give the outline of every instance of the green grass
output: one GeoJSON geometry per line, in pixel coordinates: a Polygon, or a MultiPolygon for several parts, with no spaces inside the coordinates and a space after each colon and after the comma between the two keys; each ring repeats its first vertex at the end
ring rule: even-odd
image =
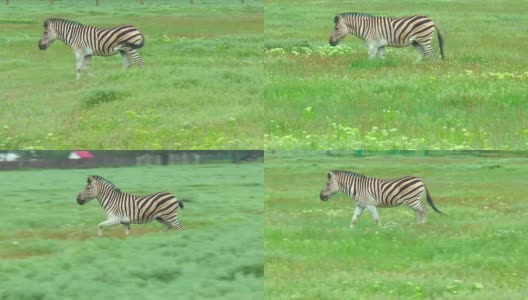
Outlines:
{"type": "MultiPolygon", "coordinates": [[[[266,149],[412,149],[528,149],[528,95],[525,90],[528,82],[528,60],[524,49],[528,49],[528,40],[521,29],[528,27],[528,2],[524,1],[389,1],[318,1],[285,0],[265,2],[265,91],[266,119],[264,145],[266,149]],[[423,14],[432,18],[440,29],[444,39],[445,60],[427,60],[415,65],[416,52],[412,47],[389,48],[385,61],[368,59],[367,48],[364,42],[353,36],[347,36],[336,49],[329,46],[328,41],[333,29],[333,17],[338,13],[348,11],[370,12],[376,15],[401,16],[423,14]]],[[[434,45],[438,54],[438,42],[435,34],[434,45]]]]}
{"type": "Polygon", "coordinates": [[[245,164],[214,164],[71,170],[1,171],[0,176],[2,197],[0,217],[0,299],[162,299],[261,299],[263,295],[263,163],[245,164]],[[185,203],[185,209],[179,212],[179,218],[186,230],[162,232],[164,226],[157,222],[145,224],[132,224],[130,236],[126,239],[123,227],[118,226],[107,229],[103,238],[97,237],[97,224],[105,220],[105,213],[95,199],[81,207],[76,202],[76,196],[85,186],[87,175],[103,175],[124,191],[139,194],[147,194],[158,191],[169,191],[177,196],[191,197],[193,201],[185,203]]]}
{"type": "Polygon", "coordinates": [[[379,153],[360,158],[342,154],[329,156],[324,152],[312,151],[308,152],[278,151],[276,155],[267,154],[265,168],[265,292],[268,299],[523,299],[528,292],[528,270],[526,230],[528,224],[526,206],[528,160],[525,153],[489,153],[481,157],[432,152],[426,158],[417,153],[394,155],[379,153]],[[354,229],[349,228],[354,206],[353,201],[340,192],[327,202],[319,201],[319,192],[325,185],[327,172],[331,169],[352,170],[366,175],[384,178],[393,178],[409,175],[420,176],[426,184],[437,207],[448,215],[440,215],[429,209],[428,225],[416,225],[413,211],[406,207],[378,209],[384,227],[378,228],[369,212],[365,212],[354,229]]]}
{"type": "Polygon", "coordinates": [[[262,149],[263,117],[262,83],[263,3],[259,0],[249,0],[242,4],[238,0],[199,1],[192,5],[185,1],[145,1],[144,6],[135,1],[102,1],[98,8],[93,1],[57,1],[51,6],[48,1],[11,0],[11,6],[0,5],[0,22],[2,29],[0,40],[0,84],[0,149],[67,149],[76,148],[99,149],[262,149]],[[132,24],[138,26],[146,36],[145,46],[139,52],[145,63],[143,70],[134,66],[123,72],[120,55],[108,57],[93,57],[89,75],[84,72],[80,80],[76,80],[75,59],[71,49],[58,40],[45,51],[40,51],[36,45],[43,31],[43,21],[49,17],[59,17],[101,27],[108,27],[121,24],[132,24]],[[98,101],[98,95],[118,95],[110,101],[98,101]]]}

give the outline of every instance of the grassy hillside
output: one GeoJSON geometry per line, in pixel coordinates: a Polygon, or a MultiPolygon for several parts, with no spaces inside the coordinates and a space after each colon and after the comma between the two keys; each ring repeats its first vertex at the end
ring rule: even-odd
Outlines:
{"type": "Polygon", "coordinates": [[[0,216],[0,299],[92,299],[113,298],[136,299],[258,299],[263,297],[263,202],[263,163],[238,165],[228,164],[189,165],[79,170],[67,170],[0,171],[2,201],[0,216]],[[105,213],[96,200],[79,207],[75,199],[86,183],[86,176],[94,174],[103,175],[124,191],[139,194],[146,194],[158,191],[169,191],[178,196],[192,197],[192,201],[185,203],[185,209],[178,215],[186,230],[162,232],[163,226],[157,222],[138,225],[132,223],[130,236],[126,239],[122,225],[107,229],[103,238],[97,237],[97,224],[105,220],[105,213]]]}
{"type": "MultiPolygon", "coordinates": [[[[528,36],[523,28],[528,28],[527,1],[388,1],[320,1],[281,0],[265,2],[265,101],[266,109],[265,148],[272,149],[528,149],[528,97],[525,91],[528,80],[528,59],[523,49],[528,49],[528,36]],[[389,48],[385,61],[369,61],[365,43],[354,36],[348,36],[334,49],[327,43],[333,29],[333,18],[338,13],[351,11],[365,12],[396,17],[423,14],[433,19],[442,32],[446,59],[412,64],[418,55],[412,47],[389,48]]],[[[433,44],[438,54],[438,41],[435,35],[433,44]]]]}
{"type": "Polygon", "coordinates": [[[0,22],[2,29],[0,40],[0,76],[6,80],[0,81],[0,147],[4,149],[68,149],[72,148],[109,149],[261,149],[263,126],[262,80],[263,2],[249,0],[243,4],[236,0],[198,1],[191,5],[186,1],[144,1],[145,5],[138,5],[139,1],[101,1],[101,6],[95,6],[95,1],[56,0],[53,6],[47,1],[12,1],[8,7],[3,1],[0,10],[0,22]],[[80,81],[75,80],[75,59],[71,49],[58,40],[45,51],[38,50],[37,43],[44,29],[43,22],[47,17],[59,17],[101,27],[108,27],[123,24],[133,24],[139,27],[145,35],[145,47],[138,52],[145,62],[143,70],[133,66],[127,71],[122,71],[120,55],[108,57],[92,57],[91,75],[83,74],[80,81]]]}
{"type": "Polygon", "coordinates": [[[427,158],[418,154],[409,156],[380,154],[361,158],[346,156],[328,156],[323,152],[280,152],[276,155],[267,155],[265,169],[265,292],[268,299],[522,299],[528,292],[528,264],[525,258],[528,244],[525,238],[528,223],[526,206],[528,159],[523,157],[493,155],[489,157],[481,157],[432,153],[427,158]],[[354,230],[349,228],[355,203],[343,194],[337,194],[327,202],[319,201],[319,192],[325,185],[327,172],[331,169],[353,170],[367,175],[388,178],[415,175],[423,178],[437,207],[448,215],[438,215],[430,209],[428,225],[416,225],[413,211],[406,207],[378,209],[384,227],[378,228],[369,212],[364,212],[354,230]]]}

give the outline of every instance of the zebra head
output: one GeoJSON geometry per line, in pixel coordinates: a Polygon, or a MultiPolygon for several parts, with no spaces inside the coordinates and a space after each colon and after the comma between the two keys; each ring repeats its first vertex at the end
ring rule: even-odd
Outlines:
{"type": "Polygon", "coordinates": [[[84,204],[90,200],[96,198],[98,194],[96,182],[96,180],[93,176],[89,176],[87,180],[87,184],[85,188],[81,191],[77,197],[77,202],[80,206],[84,204]]]}
{"type": "Polygon", "coordinates": [[[329,40],[330,45],[332,46],[336,46],[348,33],[348,28],[343,18],[340,14],[339,14],[335,16],[334,21],[335,25],[334,30],[329,40]]]}
{"type": "Polygon", "coordinates": [[[326,201],[339,191],[339,185],[337,181],[336,176],[331,170],[328,174],[328,180],[325,186],[321,191],[320,194],[320,198],[322,201],[326,201]]]}
{"type": "Polygon", "coordinates": [[[58,40],[58,35],[54,27],[54,24],[51,19],[47,19],[44,23],[44,26],[45,30],[41,38],[38,43],[38,46],[40,50],[46,50],[57,38],[58,40]]]}

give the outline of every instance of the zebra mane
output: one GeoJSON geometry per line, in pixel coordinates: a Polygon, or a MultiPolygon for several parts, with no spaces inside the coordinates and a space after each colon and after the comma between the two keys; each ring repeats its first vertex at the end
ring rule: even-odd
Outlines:
{"type": "Polygon", "coordinates": [[[115,191],[117,192],[121,192],[122,191],[113,184],[113,183],[106,179],[100,176],[94,175],[90,177],[102,183],[111,188],[115,191]]]}
{"type": "MultiPolygon", "coordinates": [[[[343,17],[365,17],[365,18],[369,17],[373,17],[374,16],[368,13],[350,12],[346,13],[342,13],[337,16],[343,17]]],[[[337,17],[336,17],[334,21],[336,24],[337,22],[337,17]]]]}
{"type": "Polygon", "coordinates": [[[349,171],[341,170],[331,170],[330,172],[334,173],[336,175],[351,175],[352,177],[361,178],[366,178],[366,176],[362,174],[349,171]]]}
{"type": "Polygon", "coordinates": [[[67,23],[73,25],[80,26],[84,26],[80,22],[67,20],[58,18],[47,18],[44,23],[44,27],[46,27],[51,23],[67,23]]]}

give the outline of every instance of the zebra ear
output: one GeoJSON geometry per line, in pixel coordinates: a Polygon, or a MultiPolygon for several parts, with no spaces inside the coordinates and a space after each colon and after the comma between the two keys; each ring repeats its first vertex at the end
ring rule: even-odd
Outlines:
{"type": "Polygon", "coordinates": [[[87,179],[87,183],[90,184],[91,183],[93,179],[92,176],[89,176],[87,179]]]}
{"type": "Polygon", "coordinates": [[[341,15],[337,14],[339,15],[336,15],[334,19],[334,23],[337,24],[341,19],[341,15]]]}
{"type": "Polygon", "coordinates": [[[334,177],[335,176],[330,170],[327,175],[328,179],[330,179],[334,177]]]}

